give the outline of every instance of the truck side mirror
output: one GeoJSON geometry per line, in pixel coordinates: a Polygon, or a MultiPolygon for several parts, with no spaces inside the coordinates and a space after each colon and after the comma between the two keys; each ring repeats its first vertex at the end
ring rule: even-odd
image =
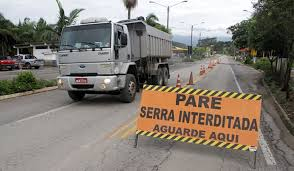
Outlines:
{"type": "Polygon", "coordinates": [[[128,43],[127,40],[128,42],[127,38],[127,34],[123,33],[121,35],[121,46],[125,47],[125,45],[126,47],[128,43]]]}

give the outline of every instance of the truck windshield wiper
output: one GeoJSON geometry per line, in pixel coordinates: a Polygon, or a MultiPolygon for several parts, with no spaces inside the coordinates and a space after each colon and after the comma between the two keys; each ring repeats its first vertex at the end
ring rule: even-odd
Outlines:
{"type": "Polygon", "coordinates": [[[95,43],[89,42],[79,42],[81,43],[94,46],[94,47],[98,47],[95,43]]]}
{"type": "Polygon", "coordinates": [[[63,49],[65,50],[69,50],[78,49],[74,46],[69,44],[63,44],[59,46],[70,47],[72,48],[70,49],[63,49]]]}
{"type": "MultiPolygon", "coordinates": [[[[91,47],[92,49],[96,48],[100,48],[101,51],[104,47],[98,46],[97,44],[90,42],[79,42],[85,44],[93,46],[91,47]]],[[[83,47],[83,49],[84,49],[84,48],[83,47]]]]}

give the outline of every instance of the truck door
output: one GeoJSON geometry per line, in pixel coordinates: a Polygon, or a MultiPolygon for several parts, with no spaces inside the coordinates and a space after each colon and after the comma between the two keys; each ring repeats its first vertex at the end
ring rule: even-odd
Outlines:
{"type": "Polygon", "coordinates": [[[115,24],[114,35],[115,40],[114,49],[114,55],[115,61],[126,61],[128,60],[128,56],[127,39],[127,35],[128,34],[124,33],[123,27],[120,25],[115,24]]]}

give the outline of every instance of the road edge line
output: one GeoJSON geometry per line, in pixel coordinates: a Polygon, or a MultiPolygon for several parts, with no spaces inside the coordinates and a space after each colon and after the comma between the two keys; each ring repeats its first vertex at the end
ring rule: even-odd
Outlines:
{"type": "MultiPolygon", "coordinates": [[[[260,146],[265,158],[267,164],[270,165],[276,165],[276,161],[266,141],[260,128],[259,133],[259,142],[260,146]]],[[[243,92],[240,86],[238,80],[237,82],[236,76],[231,66],[230,67],[230,68],[234,78],[234,80],[237,86],[240,93],[244,93],[243,92]]]]}
{"type": "Polygon", "coordinates": [[[1,101],[13,98],[25,96],[36,94],[45,92],[50,91],[52,91],[58,89],[58,86],[54,86],[52,87],[48,87],[36,90],[28,91],[20,93],[18,93],[7,95],[0,96],[0,101],[1,101]]]}
{"type": "Polygon", "coordinates": [[[52,109],[46,112],[37,114],[32,116],[28,117],[18,120],[14,121],[14,123],[21,123],[25,121],[31,120],[32,119],[41,117],[47,115],[51,113],[57,112],[59,111],[67,108],[77,104],[81,102],[75,102],[70,104],[69,104],[65,106],[57,107],[59,108],[52,109]]]}

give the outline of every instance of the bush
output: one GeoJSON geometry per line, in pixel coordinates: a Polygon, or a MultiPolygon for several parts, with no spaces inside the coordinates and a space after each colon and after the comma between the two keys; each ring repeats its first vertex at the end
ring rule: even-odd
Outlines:
{"type": "Polygon", "coordinates": [[[15,92],[19,92],[30,91],[35,89],[44,88],[38,84],[38,80],[36,78],[33,74],[34,73],[30,72],[26,71],[27,72],[22,72],[18,74],[16,78],[13,80],[14,88],[15,92]]]}
{"type": "Polygon", "coordinates": [[[13,87],[12,81],[8,80],[0,80],[0,95],[4,95],[13,93],[14,92],[13,87]]]}
{"type": "Polygon", "coordinates": [[[268,59],[263,59],[265,58],[258,60],[257,61],[254,65],[255,68],[258,69],[262,70],[266,72],[269,72],[271,69],[271,64],[268,59]]]}
{"type": "Polygon", "coordinates": [[[246,64],[252,64],[253,62],[251,57],[246,57],[246,60],[243,62],[246,64]]]}
{"type": "Polygon", "coordinates": [[[56,86],[57,84],[56,80],[39,80],[34,76],[32,72],[22,72],[18,74],[17,77],[12,80],[4,80],[0,81],[0,95],[4,95],[22,92],[34,90],[43,88],[47,87],[56,86]]]}

